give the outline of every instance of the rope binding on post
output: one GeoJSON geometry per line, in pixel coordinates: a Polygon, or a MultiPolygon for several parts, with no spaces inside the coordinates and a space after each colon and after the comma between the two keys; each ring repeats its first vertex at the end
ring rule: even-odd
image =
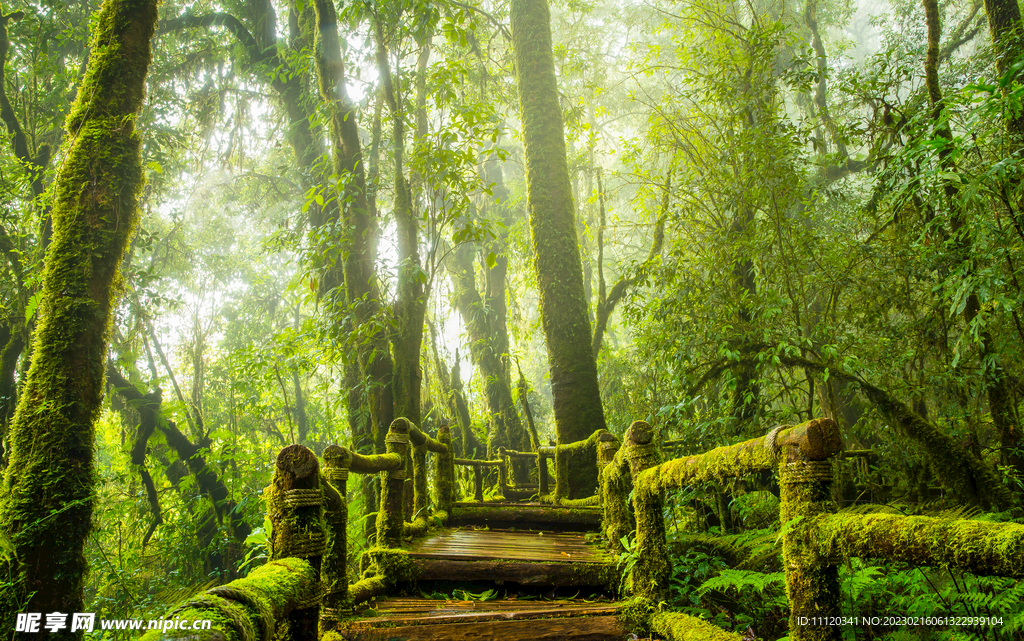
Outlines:
{"type": "Polygon", "coordinates": [[[778,434],[784,429],[792,427],[792,425],[782,424],[775,427],[768,432],[764,440],[764,447],[769,450],[774,458],[778,458],[780,447],[777,442],[778,434]]]}
{"type": "Polygon", "coordinates": [[[825,460],[823,461],[797,461],[786,464],[783,469],[782,482],[787,483],[799,483],[825,481],[833,481],[833,470],[831,460],[825,460]]]}
{"type": "Polygon", "coordinates": [[[285,507],[293,508],[308,507],[318,507],[325,503],[322,489],[297,489],[285,490],[283,493],[283,503],[285,507]]]}

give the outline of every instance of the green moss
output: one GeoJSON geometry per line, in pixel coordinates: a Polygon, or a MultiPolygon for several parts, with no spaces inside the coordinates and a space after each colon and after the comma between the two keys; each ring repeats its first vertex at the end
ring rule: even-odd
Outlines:
{"type": "Polygon", "coordinates": [[[674,459],[642,473],[634,482],[641,486],[650,485],[649,491],[686,487],[692,484],[721,482],[727,479],[752,473],[775,468],[780,454],[792,451],[807,459],[822,460],[832,456],[843,450],[837,425],[829,419],[816,419],[785,429],[779,430],[775,436],[775,447],[771,447],[769,436],[760,437],[733,445],[721,447],[702,454],[674,459]]]}
{"type": "Polygon", "coordinates": [[[631,488],[631,481],[626,464],[620,450],[611,463],[602,470],[601,481],[603,511],[602,532],[606,538],[610,549],[618,553],[624,551],[621,540],[636,527],[629,509],[628,498],[631,488]]]}
{"type": "Polygon", "coordinates": [[[147,641],[162,639],[189,639],[195,641],[242,641],[262,638],[263,628],[268,620],[273,625],[281,623],[294,610],[316,600],[319,594],[319,584],[315,568],[304,560],[292,558],[272,561],[256,569],[246,577],[200,594],[173,610],[165,617],[189,620],[208,619],[212,621],[211,629],[203,631],[182,630],[150,631],[142,637],[147,641]]]}
{"type": "Polygon", "coordinates": [[[291,508],[285,504],[285,491],[291,488],[294,481],[289,472],[283,471],[280,466],[276,467],[269,486],[265,488],[263,496],[267,510],[267,516],[272,525],[269,544],[270,559],[276,559],[296,556],[304,558],[321,557],[324,549],[323,545],[318,545],[318,541],[326,542],[328,529],[323,506],[291,508]]]}
{"type": "Polygon", "coordinates": [[[914,565],[936,565],[954,567],[981,575],[1024,577],[1024,525],[1013,523],[995,523],[964,519],[878,514],[859,515],[832,514],[815,517],[803,533],[808,537],[803,543],[814,548],[821,556],[828,558],[870,557],[883,558],[890,562],[902,562],[914,565]]]}
{"type": "Polygon", "coordinates": [[[656,612],[651,619],[651,628],[653,632],[661,636],[667,641],[742,641],[746,638],[738,634],[726,631],[704,620],[681,613],[665,612],[656,612]]]}
{"type": "Polygon", "coordinates": [[[347,449],[332,444],[326,448],[323,454],[324,474],[321,478],[321,485],[329,486],[332,478],[342,503],[338,509],[328,510],[325,515],[328,528],[329,544],[322,559],[321,578],[327,592],[323,600],[323,605],[328,608],[337,609],[347,601],[348,578],[347,573],[347,557],[348,553],[347,540],[348,506],[346,499],[348,466],[350,459],[347,449]]]}
{"type": "Polygon", "coordinates": [[[377,575],[372,575],[359,580],[357,583],[350,585],[348,591],[349,603],[353,605],[363,602],[373,597],[384,593],[387,589],[387,585],[384,579],[377,575]]]}
{"type": "MultiPolygon", "coordinates": [[[[377,535],[379,544],[395,547],[399,545],[403,530],[404,490],[406,475],[404,467],[399,469],[381,473],[381,488],[380,509],[377,516],[377,535]]],[[[387,453],[399,456],[404,462],[407,458],[409,445],[408,422],[405,418],[394,419],[389,429],[386,439],[387,453]]]]}
{"type": "MultiPolygon", "coordinates": [[[[0,529],[13,546],[17,559],[15,587],[0,594],[0,628],[12,630],[14,613],[83,610],[82,584],[86,565],[83,548],[92,524],[94,423],[101,404],[109,318],[119,290],[119,268],[137,224],[143,178],[134,123],[142,104],[157,11],[156,0],[106,0],[96,18],[86,72],[66,122],[68,149],[53,184],[53,235],[45,260],[39,324],[35,332],[32,362],[22,390],[10,432],[11,451],[0,506],[0,529]]],[[[57,637],[78,636],[58,632],[57,637]]]]}
{"type": "Polygon", "coordinates": [[[439,428],[437,441],[446,447],[446,453],[436,455],[435,486],[435,493],[434,502],[437,507],[434,515],[439,516],[443,514],[442,522],[446,523],[451,513],[455,498],[454,454],[452,448],[452,439],[448,425],[439,428]]]}
{"type": "Polygon", "coordinates": [[[377,546],[366,550],[363,554],[364,558],[365,574],[374,574],[380,577],[390,586],[398,582],[415,580],[418,576],[418,571],[407,551],[399,549],[377,546]]]}
{"type": "Polygon", "coordinates": [[[608,433],[606,429],[598,429],[585,439],[569,443],[562,443],[556,446],[555,457],[555,471],[556,479],[554,496],[557,502],[561,502],[574,499],[589,498],[584,493],[585,489],[580,483],[578,488],[571,490],[570,479],[579,474],[582,469],[597,469],[598,448],[601,436],[608,433]]]}
{"type": "MultiPolygon", "coordinates": [[[[786,569],[787,596],[790,606],[789,626],[791,638],[795,641],[825,641],[839,638],[840,628],[813,624],[800,625],[799,620],[839,616],[841,599],[837,567],[808,543],[815,535],[810,522],[816,516],[834,511],[831,495],[831,482],[825,478],[816,478],[807,469],[815,470],[815,464],[798,460],[791,463],[784,461],[780,464],[780,520],[787,525],[783,537],[783,556],[786,569]]],[[[830,462],[816,464],[822,473],[829,469],[830,462]]]]}
{"type": "Polygon", "coordinates": [[[405,522],[403,525],[403,536],[407,538],[420,536],[424,534],[429,530],[431,521],[427,516],[422,516],[411,522],[405,522]]]}
{"type": "Polygon", "coordinates": [[[650,622],[653,615],[657,610],[656,604],[648,599],[640,597],[634,597],[621,606],[617,611],[617,618],[621,625],[628,631],[639,637],[649,637],[651,631],[650,622]]]}

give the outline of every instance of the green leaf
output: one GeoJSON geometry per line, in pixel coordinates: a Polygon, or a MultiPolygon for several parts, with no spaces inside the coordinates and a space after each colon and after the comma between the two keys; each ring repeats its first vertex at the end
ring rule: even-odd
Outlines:
{"type": "Polygon", "coordinates": [[[27,325],[34,315],[42,296],[42,291],[40,290],[35,293],[29,300],[25,312],[25,321],[27,325]]]}

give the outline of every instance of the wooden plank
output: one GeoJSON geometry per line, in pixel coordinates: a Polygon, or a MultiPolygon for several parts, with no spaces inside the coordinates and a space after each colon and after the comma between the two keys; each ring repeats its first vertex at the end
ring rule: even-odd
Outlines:
{"type": "Polygon", "coordinates": [[[413,558],[412,562],[418,570],[420,580],[462,581],[490,581],[513,582],[523,585],[568,586],[593,586],[602,585],[610,580],[609,574],[614,571],[615,563],[543,562],[479,560],[473,561],[433,558],[413,558]]]}
{"type": "MultiPolygon", "coordinates": [[[[557,608],[539,609],[524,611],[432,613],[429,616],[415,613],[408,616],[395,616],[381,617],[378,622],[399,625],[433,625],[451,623],[462,623],[507,620],[522,620],[615,615],[616,609],[612,607],[582,609],[569,611],[557,608]]],[[[353,624],[353,629],[367,629],[378,626],[370,621],[361,621],[353,624]]]]}
{"type": "Polygon", "coordinates": [[[567,599],[543,600],[508,598],[485,601],[474,601],[431,599],[419,597],[378,597],[365,606],[382,616],[391,613],[420,612],[440,612],[493,611],[506,609],[515,610],[545,609],[555,607],[565,609],[613,606],[617,607],[625,603],[619,601],[599,600],[595,602],[581,599],[567,599]]]}
{"type": "Polygon", "coordinates": [[[510,524],[564,524],[597,528],[601,523],[602,513],[600,508],[587,507],[583,508],[571,508],[559,506],[522,506],[514,504],[501,505],[495,504],[481,504],[477,506],[468,506],[456,505],[453,509],[452,519],[456,521],[501,523],[510,524]]]}
{"type": "Polygon", "coordinates": [[[564,618],[439,624],[435,625],[420,625],[363,630],[340,630],[339,634],[345,639],[351,641],[493,641],[497,639],[505,641],[620,641],[627,635],[614,615],[573,618],[564,618]]]}
{"type": "Polygon", "coordinates": [[[455,507],[464,508],[492,507],[517,509],[526,508],[540,508],[555,511],[564,510],[587,511],[592,511],[599,514],[602,512],[602,508],[594,506],[587,506],[574,508],[562,505],[557,505],[550,503],[535,501],[518,501],[514,502],[504,501],[485,502],[465,501],[461,501],[454,503],[455,507]]]}
{"type": "Polygon", "coordinates": [[[477,622],[501,620],[518,620],[562,617],[605,616],[615,614],[622,602],[587,602],[579,600],[541,601],[522,601],[507,599],[481,602],[475,601],[447,601],[423,599],[401,599],[397,600],[380,600],[372,605],[378,615],[346,623],[350,629],[364,629],[382,626],[477,622]]]}
{"type": "Polygon", "coordinates": [[[519,531],[452,529],[444,529],[435,534],[414,542],[407,548],[411,558],[425,558],[463,560],[505,559],[531,561],[564,562],[589,562],[604,563],[613,561],[612,556],[601,545],[587,543],[584,537],[580,534],[519,531]]]}

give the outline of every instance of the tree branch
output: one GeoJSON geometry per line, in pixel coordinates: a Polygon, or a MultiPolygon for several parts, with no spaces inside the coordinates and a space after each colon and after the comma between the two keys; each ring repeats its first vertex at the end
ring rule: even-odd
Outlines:
{"type": "MultiPolygon", "coordinates": [[[[599,353],[608,321],[617,304],[625,295],[629,288],[637,282],[641,273],[646,269],[661,252],[664,242],[664,230],[670,202],[671,178],[671,168],[666,175],[662,205],[652,238],[652,244],[647,257],[640,266],[636,275],[629,277],[622,277],[605,296],[606,285],[603,275],[603,231],[605,217],[603,195],[600,196],[601,226],[599,233],[599,298],[592,344],[592,352],[596,360],[599,353]]],[[[599,193],[601,189],[599,177],[599,193]]]]}

